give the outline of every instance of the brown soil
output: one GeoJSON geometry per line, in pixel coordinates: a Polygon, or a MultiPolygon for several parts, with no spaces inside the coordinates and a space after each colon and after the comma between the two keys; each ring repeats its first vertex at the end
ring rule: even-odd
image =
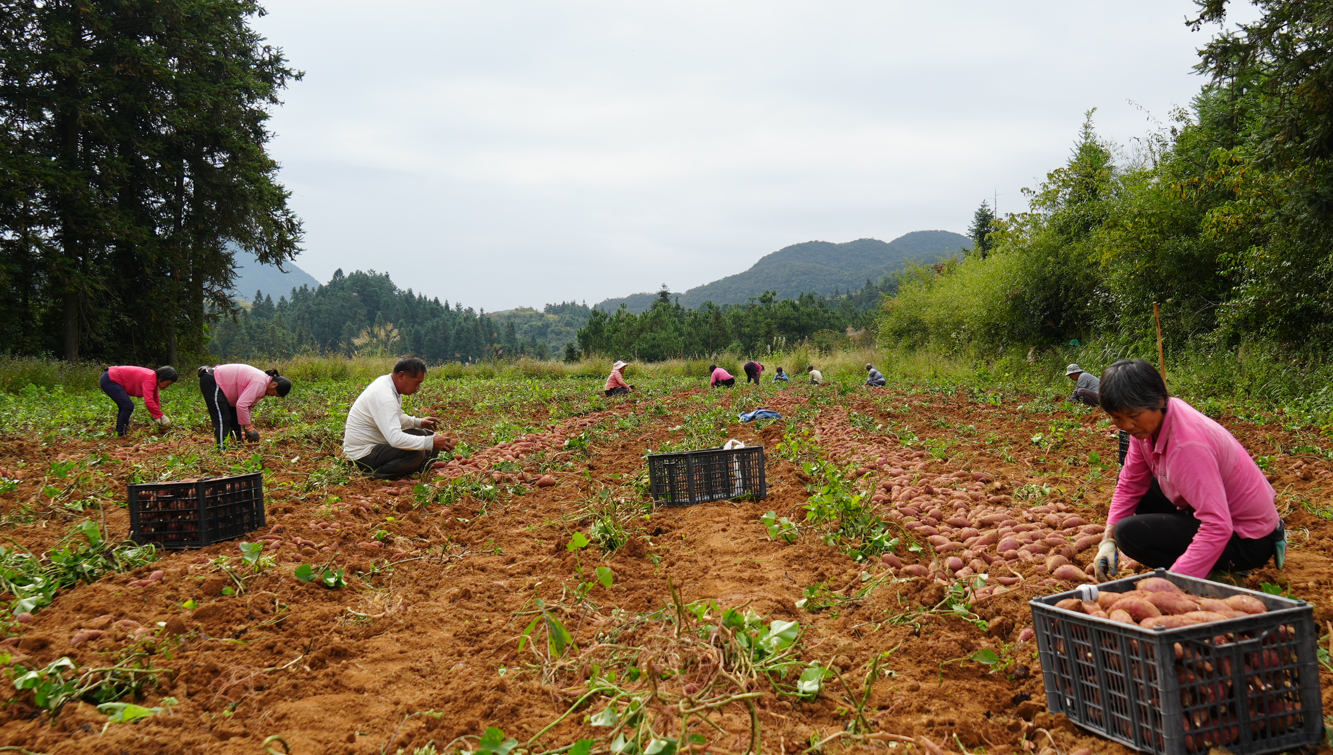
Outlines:
{"type": "MultiPolygon", "coordinates": [[[[673,651],[671,632],[657,632],[644,614],[671,606],[671,585],[684,603],[709,599],[721,608],[748,607],[766,618],[801,622],[803,659],[837,667],[857,693],[873,661],[880,660],[864,712],[879,735],[855,746],[882,749],[910,738],[927,750],[1005,752],[1129,752],[1048,713],[1034,643],[1017,641],[1031,621],[1028,598],[1062,590],[1037,560],[1011,565],[1017,584],[973,596],[988,631],[957,617],[919,612],[945,598],[943,580],[892,577],[881,564],[859,565],[808,531],[792,546],[770,540],[758,518],[768,510],[804,522],[807,476],[773,449],[791,423],[728,427],[731,436],[768,449],[768,498],[758,502],[721,502],[657,510],[633,523],[629,545],[599,560],[596,546],[575,555],[565,547],[573,533],[589,529],[582,508],[602,491],[632,496],[628,481],[643,472],[645,448],[659,448],[682,418],[674,411],[629,431],[611,431],[584,454],[564,449],[564,441],[607,418],[645,412],[651,400],[633,398],[601,414],[548,423],[545,410],[522,421],[545,424],[543,433],[490,449],[441,471],[435,482],[504,461],[514,463],[495,483],[522,492],[488,504],[468,496],[451,507],[417,507],[412,485],[357,479],[313,497],[300,486],[315,466],[315,451],[294,444],[268,454],[267,524],[276,531],[273,568],[248,580],[241,595],[221,594],[232,582],[212,560],[239,555],[235,541],[164,556],[154,565],[65,591],[29,625],[11,624],[6,645],[15,662],[32,669],[66,655],[82,666],[105,664],[138,642],[167,673],[139,704],[156,706],[168,695],[180,701],[171,713],[101,730],[105,718],[85,703],[67,705],[53,723],[34,709],[27,693],[4,692],[9,704],[0,709],[0,744],[45,753],[257,753],[268,736],[280,735],[292,753],[383,753],[480,735],[490,725],[525,743],[563,715],[585,691],[592,664],[614,657],[610,645],[644,648],[663,664],[673,651]],[[520,642],[539,597],[568,628],[583,656],[542,664],[546,642],[520,642]],[[347,588],[330,590],[292,578],[303,561],[347,568],[347,588]],[[614,586],[593,588],[582,606],[572,597],[585,574],[602,564],[614,570],[614,586]],[[806,586],[826,584],[838,603],[816,614],[796,607],[806,586]],[[1011,661],[1001,672],[964,659],[985,647],[1011,661]],[[537,453],[573,463],[570,469],[542,470],[530,458],[537,453]],[[166,574],[156,585],[128,587],[157,568],[166,574]],[[102,637],[73,647],[76,632],[103,629],[102,637]],[[555,476],[554,486],[534,487],[541,471],[555,476]]],[[[882,392],[821,403],[811,427],[830,459],[859,464],[863,489],[891,495],[893,480],[936,486],[934,493],[1025,515],[1037,504],[1103,523],[1115,473],[1115,442],[1094,413],[1028,413],[1012,402],[993,405],[953,394],[882,392]],[[1054,450],[1032,443],[1058,419],[1078,422],[1054,450]],[[1111,465],[1090,482],[1089,451],[1111,465]],[[1024,499],[1019,491],[1039,483],[1051,493],[1024,499]],[[906,424],[918,440],[905,448],[906,424]]],[[[1293,539],[1287,568],[1256,572],[1248,585],[1274,582],[1313,603],[1320,626],[1333,620],[1333,523],[1310,512],[1327,509],[1333,466],[1324,456],[1288,454],[1312,439],[1280,428],[1222,418],[1255,456],[1273,456],[1272,478],[1293,539]]],[[[760,684],[756,714],[768,752],[799,752],[846,729],[854,707],[844,686],[832,680],[815,700],[803,701],[760,684]]],[[[0,469],[39,468],[60,457],[110,453],[98,476],[78,483],[116,493],[149,452],[129,444],[78,442],[56,449],[13,438],[0,440],[0,469]]],[[[29,479],[0,499],[6,537],[39,553],[53,546],[80,516],[50,505],[39,481],[29,479]],[[22,503],[38,513],[33,522],[16,515],[22,503]]],[[[606,706],[599,698],[537,737],[534,753],[602,735],[586,719],[606,706]]],[[[744,707],[733,706],[711,717],[723,729],[698,728],[716,752],[744,752],[750,731],[744,707]]],[[[815,392],[804,387],[779,394],[765,404],[789,416],[815,392]]],[[[155,444],[151,454],[197,452],[205,441],[195,438],[155,444]]],[[[105,521],[113,536],[129,535],[126,509],[108,504],[105,521]]],[[[932,564],[930,549],[903,559],[932,564]]],[[[1333,704],[1325,675],[1324,705],[1333,704]]],[[[1080,567],[1092,555],[1073,553],[1080,567]]]]}

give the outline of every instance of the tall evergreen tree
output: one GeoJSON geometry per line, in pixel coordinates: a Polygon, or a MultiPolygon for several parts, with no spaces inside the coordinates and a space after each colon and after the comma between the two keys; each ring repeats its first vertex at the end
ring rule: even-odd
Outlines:
{"type": "MultiPolygon", "coordinates": [[[[990,234],[996,230],[995,224],[996,218],[988,202],[984,200],[974,214],[973,222],[966,231],[973,242],[972,253],[983,259],[988,256],[993,245],[993,241],[989,238],[990,234]]],[[[867,280],[867,289],[871,284],[867,280]]]]}
{"type": "Polygon", "coordinates": [[[289,80],[301,76],[247,24],[263,10],[250,0],[10,0],[0,12],[0,286],[7,320],[23,328],[0,328],[0,350],[23,353],[55,351],[72,360],[82,356],[141,361],[176,361],[181,351],[202,352],[207,318],[230,310],[234,243],[252,249],[263,263],[278,264],[295,256],[301,236],[300,222],[287,207],[288,194],[276,180],[276,163],[266,154],[268,109],[289,80]]]}

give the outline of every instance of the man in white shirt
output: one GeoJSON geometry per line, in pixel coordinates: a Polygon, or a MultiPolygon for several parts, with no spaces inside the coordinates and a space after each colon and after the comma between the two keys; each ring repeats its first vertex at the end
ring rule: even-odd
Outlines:
{"type": "Polygon", "coordinates": [[[812,364],[807,367],[807,372],[810,379],[810,384],[817,385],[821,384],[823,380],[822,372],[814,368],[812,364]]]}
{"type": "Polygon", "coordinates": [[[343,449],[345,457],[377,479],[396,479],[425,470],[441,451],[451,451],[455,444],[449,437],[433,432],[439,424],[435,417],[415,418],[402,412],[402,396],[416,393],[427,374],[425,363],[417,357],[409,356],[399,360],[391,374],[377,378],[360,395],[351,407],[345,426],[343,449]]]}

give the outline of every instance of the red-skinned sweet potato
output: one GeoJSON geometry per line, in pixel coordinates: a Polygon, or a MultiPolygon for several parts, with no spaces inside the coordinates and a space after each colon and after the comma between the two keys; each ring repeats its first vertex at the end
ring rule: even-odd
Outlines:
{"type": "Polygon", "coordinates": [[[1123,610],[1129,613],[1136,623],[1142,622],[1144,619],[1161,616],[1161,611],[1148,600],[1140,598],[1127,598],[1116,602],[1113,610],[1123,610]]]}
{"type": "Polygon", "coordinates": [[[1180,615],[1199,610],[1199,604],[1189,596],[1178,592],[1148,592],[1145,597],[1150,602],[1159,609],[1162,614],[1169,615],[1180,615]]]}
{"type": "Polygon", "coordinates": [[[1249,614],[1255,614],[1266,613],[1267,609],[1263,602],[1253,596],[1245,595],[1237,595],[1228,597],[1225,601],[1231,608],[1249,614]]]}
{"type": "Polygon", "coordinates": [[[1182,589],[1168,580],[1158,577],[1149,577],[1139,581],[1134,585],[1138,591],[1145,592],[1183,593],[1182,589]]]}
{"type": "Polygon", "coordinates": [[[1181,615],[1163,615],[1165,616],[1151,617],[1147,618],[1138,623],[1145,628],[1152,629],[1160,626],[1165,629],[1171,629],[1196,624],[1195,620],[1187,618],[1181,615]]]}

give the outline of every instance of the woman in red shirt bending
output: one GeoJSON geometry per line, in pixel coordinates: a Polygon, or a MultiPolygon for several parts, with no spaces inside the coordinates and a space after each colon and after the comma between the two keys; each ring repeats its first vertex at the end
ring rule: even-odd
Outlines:
{"type": "Polygon", "coordinates": [[[136,366],[111,366],[103,373],[100,380],[100,388],[118,407],[116,434],[123,437],[127,434],[134,405],[130,397],[142,398],[153,421],[163,428],[169,427],[171,421],[161,410],[159,392],[171,386],[178,378],[177,370],[170,366],[163,366],[154,370],[136,366]]]}

